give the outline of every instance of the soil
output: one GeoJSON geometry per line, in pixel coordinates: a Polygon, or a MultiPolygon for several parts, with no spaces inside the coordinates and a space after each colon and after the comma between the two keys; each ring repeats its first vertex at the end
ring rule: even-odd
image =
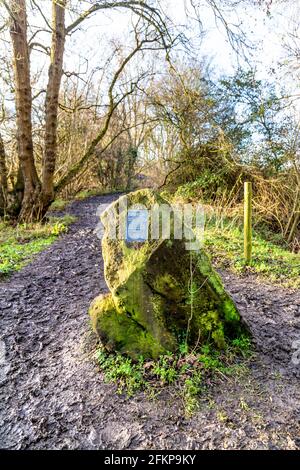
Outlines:
{"type": "Polygon", "coordinates": [[[116,386],[105,383],[93,357],[96,340],[90,329],[87,312],[91,300],[97,295],[106,291],[101,253],[101,242],[95,232],[97,221],[96,211],[118,197],[117,195],[96,196],[84,201],[76,201],[68,208],[68,212],[79,217],[67,233],[34,259],[32,263],[8,279],[0,282],[0,447],[8,449],[300,449],[300,355],[296,353],[296,340],[300,350],[300,292],[260,282],[254,277],[240,277],[228,272],[220,273],[228,290],[234,298],[243,317],[253,333],[256,354],[249,364],[249,371],[233,378],[220,380],[213,384],[200,399],[200,408],[189,418],[184,415],[182,399],[167,388],[160,396],[154,399],[141,392],[130,398],[116,393],[116,386]]]}

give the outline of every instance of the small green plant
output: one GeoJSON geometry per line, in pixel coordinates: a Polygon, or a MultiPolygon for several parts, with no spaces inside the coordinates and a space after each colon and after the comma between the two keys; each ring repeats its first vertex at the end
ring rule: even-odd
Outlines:
{"type": "Polygon", "coordinates": [[[162,383],[163,384],[169,384],[174,383],[178,375],[178,373],[176,369],[176,360],[174,357],[170,356],[162,356],[156,364],[153,369],[153,373],[162,383]]]}
{"type": "Polygon", "coordinates": [[[231,343],[232,345],[235,349],[236,353],[239,353],[245,357],[246,357],[252,354],[251,343],[251,339],[248,337],[244,335],[243,335],[239,338],[233,339],[231,343]]]}
{"type": "Polygon", "coordinates": [[[202,389],[202,376],[200,372],[196,372],[189,378],[185,379],[184,384],[183,391],[183,395],[185,414],[190,417],[199,407],[199,403],[198,398],[201,393],[202,389]]]}
{"type": "Polygon", "coordinates": [[[240,400],[240,408],[245,411],[249,411],[250,408],[246,401],[245,402],[244,398],[241,397],[240,400]]]}
{"type": "Polygon", "coordinates": [[[188,345],[186,341],[179,343],[179,350],[180,354],[184,356],[185,355],[188,353],[188,345]]]}
{"type": "Polygon", "coordinates": [[[108,355],[100,348],[95,355],[101,369],[104,373],[105,381],[117,384],[118,388],[117,389],[118,393],[126,392],[128,396],[132,395],[138,390],[144,386],[143,371],[143,357],[135,364],[131,359],[118,355],[108,355]]]}
{"type": "Polygon", "coordinates": [[[68,229],[66,224],[60,221],[54,223],[51,229],[51,235],[58,236],[59,234],[67,232],[68,229]]]}
{"type": "Polygon", "coordinates": [[[217,353],[214,351],[206,351],[206,347],[202,347],[201,353],[198,358],[198,361],[203,365],[205,369],[211,370],[215,370],[222,369],[224,366],[221,360],[217,357],[217,353]]]}

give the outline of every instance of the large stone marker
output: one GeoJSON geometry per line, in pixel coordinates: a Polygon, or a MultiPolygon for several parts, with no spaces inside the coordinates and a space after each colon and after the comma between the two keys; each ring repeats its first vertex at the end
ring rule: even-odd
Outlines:
{"type": "Polygon", "coordinates": [[[127,354],[135,359],[141,356],[148,358],[156,358],[160,355],[177,349],[180,342],[186,341],[191,345],[200,345],[208,340],[213,341],[218,348],[224,348],[227,337],[233,338],[239,335],[244,329],[238,312],[233,301],[225,291],[220,278],[211,265],[209,258],[202,249],[195,252],[187,250],[185,239],[174,239],[174,215],[169,204],[152,190],[140,190],[121,197],[104,212],[101,219],[105,229],[102,245],[105,270],[105,278],[111,293],[95,298],[89,312],[93,328],[97,333],[103,344],[108,350],[127,354]],[[153,239],[150,232],[151,226],[151,208],[164,205],[164,209],[169,207],[171,224],[170,237],[153,239]],[[128,210],[120,211],[126,201],[128,210]],[[116,225],[112,225],[112,215],[116,225]]]}

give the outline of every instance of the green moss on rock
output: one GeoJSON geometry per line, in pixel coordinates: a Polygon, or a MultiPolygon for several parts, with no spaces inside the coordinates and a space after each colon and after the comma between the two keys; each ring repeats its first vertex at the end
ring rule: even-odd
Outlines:
{"type": "Polygon", "coordinates": [[[89,313],[93,329],[98,335],[103,344],[108,351],[117,351],[130,356],[134,359],[138,359],[142,355],[155,358],[167,353],[167,350],[163,348],[159,342],[148,332],[124,313],[117,311],[111,294],[98,296],[93,302],[90,308],[89,313]]]}

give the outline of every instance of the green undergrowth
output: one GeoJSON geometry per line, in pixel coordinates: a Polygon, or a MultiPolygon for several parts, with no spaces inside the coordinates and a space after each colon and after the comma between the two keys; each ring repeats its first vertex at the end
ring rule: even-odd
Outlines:
{"type": "Polygon", "coordinates": [[[204,245],[211,254],[215,265],[221,268],[229,268],[236,272],[241,273],[245,272],[256,274],[269,281],[280,284],[286,287],[300,288],[300,255],[292,252],[280,246],[274,242],[266,241],[259,232],[253,230],[252,255],[252,260],[249,266],[245,266],[243,251],[243,232],[241,228],[225,221],[221,224],[217,224],[212,221],[208,221],[205,228],[204,237],[204,245]]]}
{"type": "Polygon", "coordinates": [[[105,192],[99,189],[95,188],[93,189],[89,189],[83,190],[77,193],[75,197],[76,200],[83,200],[90,197],[95,196],[101,195],[105,194],[105,192]]]}
{"type": "Polygon", "coordinates": [[[98,196],[110,194],[121,194],[127,191],[124,189],[112,189],[114,188],[108,189],[104,189],[92,188],[94,189],[89,189],[83,190],[77,193],[75,197],[75,200],[83,200],[93,196],[98,196]]]}
{"type": "Polygon", "coordinates": [[[191,415],[199,407],[199,399],[205,390],[215,382],[222,381],[228,381],[248,373],[247,364],[253,354],[250,338],[242,336],[227,343],[226,350],[217,350],[209,343],[204,345],[196,351],[188,351],[185,343],[181,345],[177,354],[170,354],[162,356],[157,361],[147,360],[141,357],[136,361],[117,353],[108,353],[101,347],[95,352],[95,357],[106,382],[116,384],[118,394],[124,393],[129,397],[140,391],[144,391],[150,398],[155,398],[168,388],[171,393],[182,399],[185,415],[191,415]]]}
{"type": "Polygon", "coordinates": [[[89,198],[90,197],[95,196],[99,196],[114,193],[121,193],[125,191],[110,189],[112,190],[104,190],[97,188],[91,188],[93,189],[88,189],[82,190],[76,194],[73,198],[68,199],[64,199],[60,198],[54,200],[49,209],[50,212],[62,211],[65,210],[68,205],[74,200],[84,200],[89,198]]]}
{"type": "Polygon", "coordinates": [[[49,209],[50,212],[61,211],[63,211],[68,205],[71,201],[70,200],[60,199],[56,199],[51,205],[49,209]]]}
{"type": "MultiPolygon", "coordinates": [[[[287,243],[279,233],[272,232],[269,227],[253,219],[252,261],[247,267],[244,260],[243,219],[241,215],[233,217],[225,216],[226,210],[224,208],[224,214],[218,215],[213,206],[209,205],[204,205],[206,216],[206,220],[204,236],[204,244],[206,251],[210,252],[215,267],[229,269],[238,273],[246,273],[258,275],[261,279],[266,280],[284,287],[296,288],[300,288],[300,254],[291,252],[288,247],[287,243]]],[[[174,195],[167,191],[161,195],[172,203],[182,203],[191,201],[198,202],[201,194],[194,191],[199,182],[194,182],[180,187],[174,195]]]]}
{"type": "Polygon", "coordinates": [[[14,226],[6,222],[0,222],[0,277],[8,275],[20,269],[30,262],[33,256],[46,248],[54,242],[60,234],[67,232],[69,225],[77,219],[73,216],[68,215],[58,218],[50,217],[46,223],[35,223],[21,224],[14,226]]]}

